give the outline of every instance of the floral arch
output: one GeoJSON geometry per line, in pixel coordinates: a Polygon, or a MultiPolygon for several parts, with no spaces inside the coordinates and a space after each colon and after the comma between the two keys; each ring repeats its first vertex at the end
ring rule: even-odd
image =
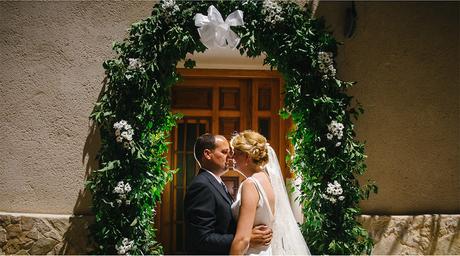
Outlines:
{"type": "MultiPolygon", "coordinates": [[[[205,14],[212,4],[225,16],[239,9],[244,15],[244,25],[230,27],[240,39],[238,46],[240,53],[252,58],[265,53],[264,63],[278,69],[285,81],[285,103],[279,114],[284,118],[292,118],[295,127],[288,136],[295,150],[287,161],[291,169],[302,178],[300,201],[306,222],[300,227],[313,254],[349,254],[370,253],[373,243],[366,232],[355,219],[360,212],[358,204],[361,199],[366,199],[371,191],[376,192],[376,186],[370,183],[361,188],[355,176],[365,173],[364,154],[364,145],[355,140],[352,119],[363,112],[360,106],[351,107],[351,98],[345,91],[355,83],[342,81],[337,78],[333,59],[336,54],[338,43],[325,28],[324,20],[312,18],[310,9],[288,1],[182,1],[166,0],[154,5],[152,16],[131,25],[127,39],[112,45],[119,57],[103,62],[106,73],[106,83],[90,117],[99,126],[102,145],[98,156],[99,168],[90,175],[87,185],[93,195],[93,209],[96,219],[91,233],[97,245],[96,253],[109,254],[162,254],[162,246],[156,240],[153,218],[155,214],[155,206],[160,202],[163,189],[177,170],[170,170],[165,154],[168,149],[167,137],[180,116],[170,113],[170,88],[181,79],[175,68],[178,62],[185,59],[187,53],[204,52],[207,48],[201,41],[194,20],[195,14],[205,14]]],[[[195,62],[188,58],[185,62],[185,68],[194,68],[195,62]]]]}

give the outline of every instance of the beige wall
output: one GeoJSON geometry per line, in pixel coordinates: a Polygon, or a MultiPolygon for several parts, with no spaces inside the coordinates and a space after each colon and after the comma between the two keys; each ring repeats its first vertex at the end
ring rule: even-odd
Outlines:
{"type": "MultiPolygon", "coordinates": [[[[131,23],[150,14],[152,2],[0,2],[0,52],[3,59],[0,63],[0,129],[3,133],[3,141],[0,145],[0,211],[40,213],[87,213],[87,196],[82,194],[84,179],[92,163],[88,164],[88,155],[94,156],[98,146],[97,136],[90,134],[88,117],[101,89],[104,76],[102,62],[112,56],[110,46],[112,41],[122,39],[131,23]]],[[[363,204],[365,212],[381,214],[460,213],[459,126],[459,3],[399,2],[358,2],[357,9],[359,17],[355,37],[344,40],[345,45],[339,49],[338,68],[340,77],[360,82],[351,92],[364,104],[367,113],[356,123],[359,139],[367,141],[368,171],[367,177],[377,181],[381,192],[363,204]]],[[[328,22],[341,39],[346,2],[321,2],[317,12],[327,17],[328,22]]],[[[227,64],[232,59],[223,59],[218,63],[207,55],[197,62],[204,67],[235,68],[227,64]]],[[[246,59],[238,58],[231,61],[246,63],[246,59]]],[[[254,68],[263,68],[256,62],[254,68]]]]}
{"type": "Polygon", "coordinates": [[[383,214],[460,213],[460,207],[460,105],[460,80],[459,76],[460,50],[459,31],[460,19],[459,12],[460,2],[368,2],[356,1],[356,8],[358,15],[357,28],[354,36],[350,39],[344,39],[342,35],[345,10],[350,4],[345,2],[336,3],[322,2],[318,11],[332,23],[336,36],[345,43],[340,49],[338,73],[340,77],[346,80],[355,80],[359,83],[351,90],[351,94],[357,97],[364,106],[366,112],[357,123],[357,133],[360,140],[367,141],[366,147],[368,170],[366,177],[377,181],[380,190],[378,194],[362,204],[366,213],[383,214]]]}

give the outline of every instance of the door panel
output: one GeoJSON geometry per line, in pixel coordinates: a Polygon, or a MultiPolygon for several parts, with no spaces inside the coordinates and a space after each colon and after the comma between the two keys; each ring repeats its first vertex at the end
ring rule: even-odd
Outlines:
{"type": "MultiPolygon", "coordinates": [[[[271,146],[278,152],[280,141],[280,123],[278,113],[280,98],[280,77],[256,78],[247,77],[243,78],[233,78],[221,77],[205,78],[185,77],[184,81],[173,88],[172,93],[172,105],[173,111],[183,113],[184,117],[174,129],[171,137],[172,141],[169,158],[171,167],[181,169],[174,176],[173,180],[165,190],[161,206],[160,223],[160,240],[164,246],[166,254],[185,254],[183,203],[186,188],[196,174],[198,167],[193,156],[193,146],[197,137],[206,132],[223,135],[229,139],[233,132],[248,129],[256,130],[267,137],[271,146]]],[[[235,195],[242,179],[241,175],[234,171],[228,171],[222,178],[231,194],[235,195]]]]}

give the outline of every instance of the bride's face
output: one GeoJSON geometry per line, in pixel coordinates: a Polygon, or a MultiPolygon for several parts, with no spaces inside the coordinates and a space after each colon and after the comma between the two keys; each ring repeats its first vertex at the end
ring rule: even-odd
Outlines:
{"type": "Polygon", "coordinates": [[[248,154],[238,149],[234,149],[233,159],[234,159],[235,164],[235,168],[241,171],[242,171],[246,168],[249,159],[248,154]]]}

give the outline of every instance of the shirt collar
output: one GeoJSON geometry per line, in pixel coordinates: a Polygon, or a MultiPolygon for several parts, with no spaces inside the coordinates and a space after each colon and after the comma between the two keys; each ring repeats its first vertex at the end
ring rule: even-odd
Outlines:
{"type": "Polygon", "coordinates": [[[212,172],[204,168],[201,168],[211,174],[219,183],[222,183],[222,181],[221,177],[220,177],[216,175],[212,172]]]}

